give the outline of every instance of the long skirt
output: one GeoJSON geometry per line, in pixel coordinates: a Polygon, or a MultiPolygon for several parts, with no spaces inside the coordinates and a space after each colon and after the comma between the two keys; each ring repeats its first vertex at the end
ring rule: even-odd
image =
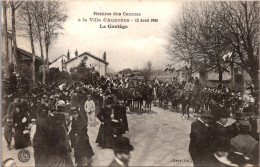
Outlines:
{"type": "Polygon", "coordinates": [[[105,148],[112,148],[114,147],[114,143],[113,130],[111,126],[106,126],[106,124],[101,124],[99,130],[98,135],[96,140],[96,143],[100,144],[98,145],[105,148]]]}
{"type": "Polygon", "coordinates": [[[15,148],[18,149],[22,149],[26,147],[27,147],[25,142],[26,142],[24,138],[23,131],[24,130],[19,129],[15,129],[15,133],[14,137],[15,143],[15,148]]]}

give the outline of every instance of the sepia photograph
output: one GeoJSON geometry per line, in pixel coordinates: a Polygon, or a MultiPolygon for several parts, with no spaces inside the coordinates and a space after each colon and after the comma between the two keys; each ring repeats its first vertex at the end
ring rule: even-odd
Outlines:
{"type": "Polygon", "coordinates": [[[185,167],[242,167],[259,166],[260,86],[260,1],[237,1],[141,0],[1,0],[1,112],[1,167],[77,167],[162,166],[185,167]]]}

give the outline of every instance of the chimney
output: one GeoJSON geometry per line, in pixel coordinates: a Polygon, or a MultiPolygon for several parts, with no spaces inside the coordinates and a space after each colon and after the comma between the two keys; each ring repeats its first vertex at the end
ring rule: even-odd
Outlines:
{"type": "Polygon", "coordinates": [[[76,48],[75,55],[76,58],[78,56],[78,52],[76,48]]]}
{"type": "Polygon", "coordinates": [[[106,61],[106,52],[104,52],[103,56],[103,60],[106,61]]]}
{"type": "Polygon", "coordinates": [[[70,53],[68,49],[67,58],[69,61],[70,59],[70,53]]]}

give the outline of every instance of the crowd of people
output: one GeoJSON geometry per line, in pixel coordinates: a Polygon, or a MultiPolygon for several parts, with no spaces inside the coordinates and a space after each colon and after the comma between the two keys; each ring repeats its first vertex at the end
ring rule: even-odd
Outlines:
{"type": "Polygon", "coordinates": [[[14,135],[15,149],[25,148],[31,145],[34,150],[35,166],[73,166],[73,162],[69,154],[73,148],[76,166],[92,166],[94,153],[89,141],[88,128],[95,128],[100,121],[99,129],[96,141],[99,147],[106,148],[110,148],[114,150],[115,158],[110,166],[127,166],[130,156],[130,152],[134,149],[126,135],[129,131],[127,117],[127,112],[132,105],[133,108],[136,99],[139,104],[138,113],[143,113],[144,109],[152,98],[156,106],[158,101],[164,105],[171,103],[172,111],[178,112],[180,109],[184,117],[185,112],[188,116],[191,107],[196,115],[196,119],[191,126],[189,152],[195,166],[214,164],[213,167],[225,157],[227,162],[242,163],[257,164],[259,135],[257,129],[258,110],[255,102],[256,96],[254,90],[250,87],[242,94],[221,85],[217,87],[211,88],[201,86],[197,81],[191,80],[188,82],[179,83],[174,81],[170,84],[156,80],[152,82],[141,81],[136,84],[131,83],[129,79],[123,80],[113,80],[109,78],[101,78],[98,82],[94,83],[72,82],[68,82],[44,84],[39,83],[26,91],[19,91],[20,88],[12,86],[13,91],[4,95],[3,103],[5,128],[4,136],[6,140],[8,149],[14,149],[11,145],[12,138],[14,135]],[[126,92],[128,89],[133,91],[126,92]]]}
{"type": "Polygon", "coordinates": [[[25,94],[18,94],[16,90],[11,94],[5,95],[6,113],[3,119],[5,122],[5,131],[4,135],[6,140],[8,149],[21,149],[29,146],[33,146],[34,152],[35,166],[74,166],[70,154],[74,148],[74,154],[76,166],[92,166],[94,153],[89,141],[88,128],[95,128],[100,121],[100,125],[96,142],[100,148],[110,148],[114,150],[115,158],[111,165],[120,164],[127,166],[130,156],[130,151],[134,150],[129,140],[125,135],[128,131],[128,125],[125,107],[122,100],[118,99],[116,94],[110,91],[106,91],[108,82],[105,81],[100,84],[85,84],[81,82],[69,82],[46,84],[44,85],[40,84],[33,86],[31,90],[25,94]],[[14,147],[10,144],[14,135],[14,147]],[[7,100],[13,98],[9,104],[7,100]],[[96,122],[96,116],[100,120],[96,122]]]}

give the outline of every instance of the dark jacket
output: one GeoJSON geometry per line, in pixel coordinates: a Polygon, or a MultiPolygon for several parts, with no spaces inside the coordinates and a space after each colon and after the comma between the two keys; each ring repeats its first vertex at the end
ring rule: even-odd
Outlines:
{"type": "Polygon", "coordinates": [[[79,115],[77,119],[73,119],[72,122],[72,128],[69,135],[71,140],[72,146],[75,150],[74,151],[74,156],[77,157],[84,156],[91,157],[95,154],[94,153],[90,144],[89,139],[87,132],[87,122],[79,115]]]}
{"type": "Polygon", "coordinates": [[[13,116],[13,112],[14,113],[16,108],[17,102],[16,102],[12,101],[14,102],[9,103],[7,111],[7,115],[13,116]]]}
{"type": "Polygon", "coordinates": [[[190,141],[189,148],[189,152],[193,152],[197,153],[201,155],[202,154],[207,154],[207,153],[212,151],[211,148],[212,137],[212,133],[209,127],[207,127],[201,122],[197,120],[198,121],[194,121],[191,125],[190,141]]]}
{"type": "Polygon", "coordinates": [[[225,127],[222,125],[218,123],[215,123],[213,126],[212,130],[213,132],[213,141],[215,145],[215,151],[225,149],[223,150],[228,150],[230,146],[230,141],[233,136],[234,138],[234,132],[232,132],[232,127],[225,127]]]}
{"type": "Polygon", "coordinates": [[[122,105],[118,104],[114,107],[115,114],[114,118],[119,121],[118,125],[119,127],[120,133],[123,134],[127,131],[129,131],[128,126],[128,124],[126,112],[126,107],[122,105]]]}
{"type": "Polygon", "coordinates": [[[111,116],[110,118],[112,111],[113,110],[106,107],[102,109],[101,110],[97,115],[98,120],[99,119],[101,123],[98,134],[96,141],[100,146],[109,148],[113,148],[114,144],[113,134],[115,133],[114,123],[111,120],[111,116]]]}
{"type": "Polygon", "coordinates": [[[15,129],[24,130],[25,130],[25,127],[27,127],[29,123],[29,118],[27,113],[26,112],[20,111],[19,113],[15,112],[13,114],[13,124],[15,125],[15,129]],[[22,120],[24,118],[26,118],[26,122],[23,123],[22,120]]]}

